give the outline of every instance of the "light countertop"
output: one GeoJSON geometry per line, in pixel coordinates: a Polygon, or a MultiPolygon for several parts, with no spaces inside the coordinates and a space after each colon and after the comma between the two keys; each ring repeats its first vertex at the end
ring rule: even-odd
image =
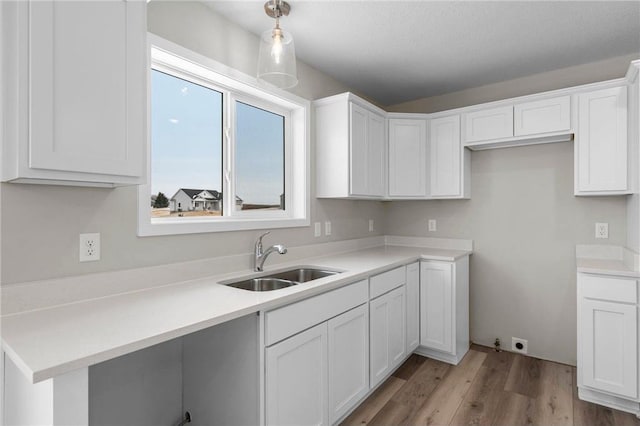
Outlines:
{"type": "Polygon", "coordinates": [[[136,291],[3,316],[2,321],[3,350],[32,382],[37,382],[101,362],[219,324],[239,317],[291,303],[356,281],[386,270],[422,259],[450,261],[469,255],[471,251],[413,247],[387,246],[310,258],[266,268],[266,272],[277,271],[300,265],[317,266],[340,270],[344,273],[279,290],[267,292],[252,292],[221,285],[220,281],[256,274],[246,270],[136,291]]]}
{"type": "Polygon", "coordinates": [[[640,277],[640,271],[638,268],[639,259],[638,254],[624,247],[619,246],[599,245],[576,245],[576,260],[577,272],[604,275],[608,275],[632,277],[640,277]]]}
{"type": "Polygon", "coordinates": [[[624,261],[615,259],[576,258],[577,267],[577,271],[583,273],[587,273],[603,275],[611,275],[633,277],[640,277],[640,271],[634,269],[626,264],[624,261]]]}

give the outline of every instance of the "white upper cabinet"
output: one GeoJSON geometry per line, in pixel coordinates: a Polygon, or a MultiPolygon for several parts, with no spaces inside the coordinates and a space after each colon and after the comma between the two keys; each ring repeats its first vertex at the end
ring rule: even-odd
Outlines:
{"type": "Polygon", "coordinates": [[[427,145],[426,136],[426,119],[389,119],[389,197],[426,197],[426,149],[427,145]]]}
{"type": "Polygon", "coordinates": [[[2,4],[6,24],[3,29],[3,61],[5,65],[5,83],[8,90],[4,106],[7,124],[4,135],[3,180],[7,181],[109,186],[143,183],[146,174],[147,68],[146,33],[146,6],[144,2],[119,1],[65,2],[32,1],[2,4]]]}
{"type": "Polygon", "coordinates": [[[592,195],[618,193],[625,193],[629,191],[627,168],[628,154],[627,127],[627,86],[622,86],[584,93],[579,95],[578,105],[579,109],[578,122],[578,129],[575,140],[575,189],[576,195],[592,195]]]}
{"type": "Polygon", "coordinates": [[[460,115],[432,119],[430,125],[429,151],[430,169],[430,196],[434,198],[469,198],[469,173],[470,164],[469,153],[462,146],[460,135],[460,115]]]}
{"type": "Polygon", "coordinates": [[[315,102],[316,136],[316,169],[317,173],[316,190],[317,197],[336,198],[382,198],[385,194],[386,170],[385,144],[386,126],[384,112],[349,93],[320,100],[315,102]]]}
{"type": "Polygon", "coordinates": [[[513,106],[509,106],[487,109],[466,113],[462,116],[465,128],[465,142],[472,142],[513,137],[513,106]]]}
{"type": "Polygon", "coordinates": [[[514,106],[514,136],[522,136],[553,132],[568,131],[571,129],[571,96],[565,96],[518,104],[514,106]]]}

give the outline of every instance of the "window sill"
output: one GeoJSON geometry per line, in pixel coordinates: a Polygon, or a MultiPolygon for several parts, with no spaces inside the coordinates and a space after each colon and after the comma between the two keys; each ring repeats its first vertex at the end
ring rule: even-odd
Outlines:
{"type": "Polygon", "coordinates": [[[258,218],[254,219],[218,218],[214,220],[193,220],[181,222],[175,221],[153,221],[139,224],[138,237],[153,236],[221,232],[259,230],[281,228],[303,227],[311,225],[308,218],[284,218],[272,219],[258,218]]]}

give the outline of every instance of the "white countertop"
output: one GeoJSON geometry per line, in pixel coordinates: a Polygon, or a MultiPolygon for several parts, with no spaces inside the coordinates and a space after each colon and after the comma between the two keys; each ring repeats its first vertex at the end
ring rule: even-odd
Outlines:
{"type": "Polygon", "coordinates": [[[604,275],[608,275],[632,277],[640,277],[638,254],[624,247],[618,246],[596,245],[576,245],[576,260],[577,272],[604,275]]]}
{"type": "Polygon", "coordinates": [[[4,350],[31,381],[38,382],[76,369],[85,367],[216,325],[249,314],[274,308],[330,290],[391,268],[407,264],[419,259],[451,261],[469,255],[472,251],[412,247],[382,246],[368,249],[298,260],[289,264],[279,264],[266,270],[277,271],[300,265],[318,266],[346,271],[340,274],[279,290],[266,292],[251,292],[222,285],[217,282],[254,274],[246,270],[136,291],[3,316],[2,321],[2,340],[4,350]]]}

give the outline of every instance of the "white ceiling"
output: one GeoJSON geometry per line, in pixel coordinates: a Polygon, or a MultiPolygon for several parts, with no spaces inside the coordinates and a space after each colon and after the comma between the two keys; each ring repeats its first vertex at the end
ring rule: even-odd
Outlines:
{"type": "MultiPolygon", "coordinates": [[[[511,79],[542,72],[633,53],[640,53],[640,1],[602,1],[594,2],[572,1],[466,1],[324,1],[290,0],[291,14],[281,21],[282,28],[291,32],[294,38],[298,58],[384,105],[388,105],[511,79]]],[[[263,12],[263,1],[227,1],[204,1],[212,9],[255,34],[260,34],[273,26],[273,20],[263,12]]]]}

